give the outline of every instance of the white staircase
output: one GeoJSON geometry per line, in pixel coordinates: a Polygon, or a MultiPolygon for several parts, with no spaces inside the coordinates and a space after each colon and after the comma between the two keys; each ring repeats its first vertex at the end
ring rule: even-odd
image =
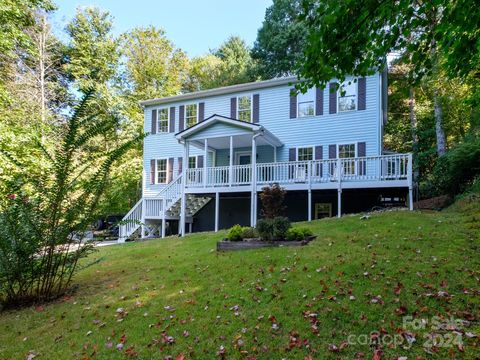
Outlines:
{"type": "MultiPolygon", "coordinates": [[[[182,174],[181,174],[165,187],[154,197],[144,197],[137,202],[122,220],[119,227],[119,237],[118,242],[124,242],[138,231],[139,231],[142,225],[145,225],[145,220],[148,219],[162,220],[162,226],[165,226],[165,219],[179,219],[181,210],[182,180],[182,174]]],[[[190,218],[194,215],[210,201],[210,197],[187,194],[186,199],[186,218],[190,218]]],[[[164,234],[164,228],[161,233],[164,234]]]]}

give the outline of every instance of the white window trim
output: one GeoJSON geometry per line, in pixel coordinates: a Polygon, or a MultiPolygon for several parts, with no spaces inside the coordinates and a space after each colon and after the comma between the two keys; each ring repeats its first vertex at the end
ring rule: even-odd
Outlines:
{"type": "MultiPolygon", "coordinates": [[[[250,97],[250,119],[249,123],[253,123],[253,96],[252,94],[249,94],[245,95],[241,95],[237,96],[236,101],[236,119],[239,120],[239,98],[244,97],[250,97]]],[[[244,121],[243,119],[242,121],[244,121]]]]}
{"type": "Polygon", "coordinates": [[[300,101],[298,94],[297,93],[296,100],[296,118],[299,119],[306,119],[311,118],[316,116],[316,87],[313,87],[310,89],[314,90],[313,107],[313,115],[301,116],[299,116],[299,103],[302,103],[307,101],[300,101]]]}
{"type": "Polygon", "coordinates": [[[156,184],[160,184],[162,185],[167,184],[168,179],[169,167],[169,159],[167,158],[158,158],[157,160],[156,158],[155,169],[156,172],[155,175],[156,184]],[[164,182],[160,182],[159,179],[159,172],[158,161],[160,161],[161,160],[165,160],[166,162],[166,167],[165,174],[166,174],[164,182]]]}
{"type": "Polygon", "coordinates": [[[296,161],[311,161],[315,160],[315,146],[313,145],[308,145],[304,146],[300,146],[296,147],[296,161]],[[298,160],[299,154],[299,149],[304,149],[306,148],[311,148],[312,150],[312,160],[298,160]]]}
{"type": "Polygon", "coordinates": [[[156,120],[157,126],[157,134],[162,134],[169,133],[170,131],[170,111],[169,107],[159,107],[161,108],[157,108],[157,122],[156,120]],[[168,130],[166,132],[164,131],[160,131],[160,110],[165,110],[163,109],[167,109],[167,118],[168,118],[167,122],[167,126],[168,130]]]}
{"type": "Polygon", "coordinates": [[[192,169],[197,169],[198,167],[198,155],[190,155],[189,157],[188,164],[187,164],[189,169],[191,169],[189,165],[190,165],[190,158],[195,158],[195,167],[192,169]]]}
{"type": "Polygon", "coordinates": [[[184,120],[185,124],[184,128],[187,129],[188,129],[194,126],[199,123],[199,102],[192,102],[194,103],[189,103],[184,105],[184,120]],[[189,105],[195,105],[196,107],[196,122],[192,126],[188,126],[187,115],[187,106],[191,106],[189,105]]]}
{"type": "Polygon", "coordinates": [[[355,109],[350,110],[346,110],[340,111],[340,107],[339,106],[340,102],[339,100],[341,97],[341,85],[337,90],[337,114],[342,113],[347,113],[355,111],[357,111],[358,107],[358,78],[355,78],[350,81],[345,81],[342,85],[349,82],[354,82],[355,86],[355,109]]]}
{"type": "MultiPolygon", "coordinates": [[[[252,151],[238,151],[236,152],[235,153],[235,165],[239,165],[240,156],[250,155],[251,158],[252,156],[252,151]]],[[[252,158],[251,159],[252,161],[252,158]]]]}

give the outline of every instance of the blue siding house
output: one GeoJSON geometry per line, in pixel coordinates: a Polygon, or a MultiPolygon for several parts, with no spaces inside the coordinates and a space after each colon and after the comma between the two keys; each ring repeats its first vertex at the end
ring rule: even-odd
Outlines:
{"type": "Polygon", "coordinates": [[[412,154],[388,154],[383,151],[383,129],[387,119],[387,81],[385,72],[362,78],[351,78],[342,84],[332,80],[325,89],[311,88],[304,94],[293,92],[297,78],[291,77],[243,84],[143,101],[145,131],[151,133],[144,141],[143,174],[143,196],[125,217],[126,223],[120,227],[120,241],[124,241],[136,231],[141,231],[141,237],[161,236],[226,228],[236,223],[255,226],[260,208],[258,195],[265,186],[277,183],[287,190],[286,213],[293,221],[308,220],[366,210],[392,200],[412,207],[412,154]]]}

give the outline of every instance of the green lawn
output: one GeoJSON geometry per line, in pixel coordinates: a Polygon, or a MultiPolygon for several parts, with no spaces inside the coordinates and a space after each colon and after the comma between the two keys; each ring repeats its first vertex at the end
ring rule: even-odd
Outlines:
{"type": "Polygon", "coordinates": [[[317,221],[308,224],[319,238],[306,247],[266,249],[216,254],[215,245],[226,233],[207,233],[103,248],[88,259],[99,261],[80,273],[75,280],[76,291],[58,302],[0,314],[0,359],[26,359],[30,353],[41,359],[97,358],[112,359],[134,356],[143,359],[237,359],[293,359],[358,358],[373,359],[374,347],[366,343],[366,339],[383,342],[381,359],[395,359],[399,356],[433,358],[474,358],[479,355],[480,269],[479,239],[480,207],[477,199],[469,204],[458,205],[444,212],[392,212],[372,215],[367,221],[355,216],[317,221]],[[423,329],[403,327],[403,315],[427,320],[423,329]],[[448,330],[433,330],[432,324],[444,323],[451,318],[469,322],[450,326],[448,330]],[[429,355],[424,347],[431,343],[427,334],[436,334],[436,341],[446,346],[431,349],[433,355],[429,355]],[[456,344],[455,326],[457,326],[464,346],[456,344]],[[415,340],[409,350],[405,339],[415,340]],[[388,346],[396,334],[396,344],[388,346]],[[375,331],[381,336],[369,335],[375,331]]]}

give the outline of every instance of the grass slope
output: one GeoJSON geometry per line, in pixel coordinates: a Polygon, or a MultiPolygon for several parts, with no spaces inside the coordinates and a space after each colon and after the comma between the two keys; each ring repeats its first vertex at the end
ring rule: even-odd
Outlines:
{"type": "Polygon", "coordinates": [[[396,346],[379,346],[381,359],[409,358],[477,358],[479,341],[479,280],[480,274],[478,197],[443,212],[397,212],[374,214],[368,221],[355,216],[317,221],[308,224],[319,238],[306,247],[265,249],[217,254],[214,250],[216,241],[223,237],[225,233],[208,233],[102,248],[89,259],[99,261],[79,274],[75,281],[78,290],[58,302],[0,314],[0,359],[23,359],[34,356],[41,359],[86,358],[114,359],[133,357],[144,359],[242,359],[373,358],[375,345],[343,344],[349,340],[390,342],[391,336],[416,340],[409,350],[405,348],[406,341],[396,346]],[[470,321],[471,325],[463,329],[463,346],[450,344],[453,329],[433,331],[431,321],[435,315],[443,320],[452,318],[470,321]],[[402,316],[411,316],[429,321],[424,329],[402,328],[402,316]],[[423,348],[430,342],[428,333],[441,334],[436,340],[452,346],[434,348],[431,356],[423,348]],[[369,334],[380,331],[380,337],[369,334]]]}

